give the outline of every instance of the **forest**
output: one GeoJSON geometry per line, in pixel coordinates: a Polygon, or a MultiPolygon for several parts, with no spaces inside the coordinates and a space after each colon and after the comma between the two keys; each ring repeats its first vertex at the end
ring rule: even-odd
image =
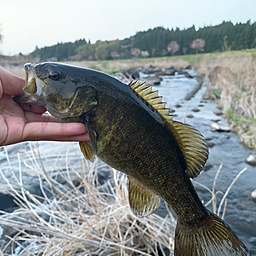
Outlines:
{"type": "Polygon", "coordinates": [[[252,23],[249,19],[246,23],[240,23],[234,24],[229,21],[223,21],[221,24],[213,26],[207,26],[197,29],[193,26],[182,30],[178,28],[174,29],[170,29],[162,27],[158,27],[144,31],[137,32],[136,34],[122,40],[103,41],[99,40],[94,43],[81,39],[74,42],[61,43],[51,46],[40,48],[37,47],[31,54],[34,58],[38,58],[42,61],[49,60],[63,61],[68,60],[100,60],[123,59],[128,59],[134,57],[157,57],[177,55],[196,54],[204,52],[206,53],[256,48],[256,22],[252,23]]]}

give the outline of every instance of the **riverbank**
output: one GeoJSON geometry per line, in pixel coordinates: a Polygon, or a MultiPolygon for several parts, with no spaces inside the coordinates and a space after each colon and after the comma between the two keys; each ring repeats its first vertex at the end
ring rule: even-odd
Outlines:
{"type": "Polygon", "coordinates": [[[230,124],[231,130],[239,136],[241,142],[251,149],[256,149],[256,71],[256,52],[240,52],[232,54],[228,53],[214,56],[210,56],[204,57],[197,62],[193,64],[193,67],[197,73],[204,78],[205,83],[208,88],[208,96],[216,100],[217,106],[223,113],[224,117],[228,119],[230,124]]]}

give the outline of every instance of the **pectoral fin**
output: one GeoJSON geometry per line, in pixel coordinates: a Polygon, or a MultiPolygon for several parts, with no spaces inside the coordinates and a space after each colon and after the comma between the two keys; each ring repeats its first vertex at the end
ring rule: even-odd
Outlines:
{"type": "Polygon", "coordinates": [[[86,120],[86,118],[84,117],[82,117],[83,119],[87,121],[88,122],[84,122],[88,132],[90,140],[90,144],[92,149],[95,155],[96,153],[97,155],[97,135],[96,133],[92,128],[90,124],[90,120],[86,120]]]}
{"type": "Polygon", "coordinates": [[[160,198],[147,189],[142,186],[136,181],[132,178],[128,176],[129,186],[129,200],[130,206],[134,214],[139,217],[144,217],[149,215],[156,211],[160,205],[160,198]]]}
{"type": "Polygon", "coordinates": [[[93,162],[95,155],[95,154],[92,147],[89,142],[85,141],[80,141],[79,144],[81,150],[86,159],[92,162],[93,162]]]}

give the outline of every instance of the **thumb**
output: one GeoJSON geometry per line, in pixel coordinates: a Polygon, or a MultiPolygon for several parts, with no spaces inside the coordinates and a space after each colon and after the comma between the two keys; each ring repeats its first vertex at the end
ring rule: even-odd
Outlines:
{"type": "Polygon", "coordinates": [[[1,93],[2,94],[7,94],[12,96],[22,94],[23,92],[22,90],[25,84],[25,81],[21,78],[0,67],[0,87],[2,87],[0,90],[0,97],[2,97],[1,93]]]}

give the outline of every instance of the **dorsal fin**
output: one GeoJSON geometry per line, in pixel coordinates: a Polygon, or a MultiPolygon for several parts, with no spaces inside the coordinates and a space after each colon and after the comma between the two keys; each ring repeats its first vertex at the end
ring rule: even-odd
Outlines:
{"type": "Polygon", "coordinates": [[[134,92],[142,98],[161,114],[164,118],[168,118],[169,120],[169,108],[165,108],[166,103],[164,102],[162,102],[162,97],[159,97],[158,95],[158,91],[153,91],[152,86],[147,86],[145,82],[141,83],[140,84],[138,79],[137,81],[131,81],[129,85],[134,92]]]}
{"type": "Polygon", "coordinates": [[[185,159],[187,169],[186,172],[189,177],[193,178],[197,177],[202,170],[208,158],[208,148],[204,138],[202,134],[196,129],[192,126],[175,121],[173,121],[168,123],[172,124],[171,125],[171,129],[179,145],[185,159]]]}
{"type": "Polygon", "coordinates": [[[173,116],[169,116],[169,108],[165,108],[165,102],[162,102],[162,97],[158,96],[158,91],[153,91],[152,86],[148,86],[144,83],[140,84],[138,80],[136,81],[132,81],[129,85],[135,94],[140,96],[143,100],[156,110],[168,123],[170,128],[176,139],[184,157],[186,164],[186,171],[187,175],[191,178],[197,177],[202,170],[207,160],[208,156],[208,148],[204,138],[199,131],[192,126],[175,121],[173,121],[173,116]]]}

